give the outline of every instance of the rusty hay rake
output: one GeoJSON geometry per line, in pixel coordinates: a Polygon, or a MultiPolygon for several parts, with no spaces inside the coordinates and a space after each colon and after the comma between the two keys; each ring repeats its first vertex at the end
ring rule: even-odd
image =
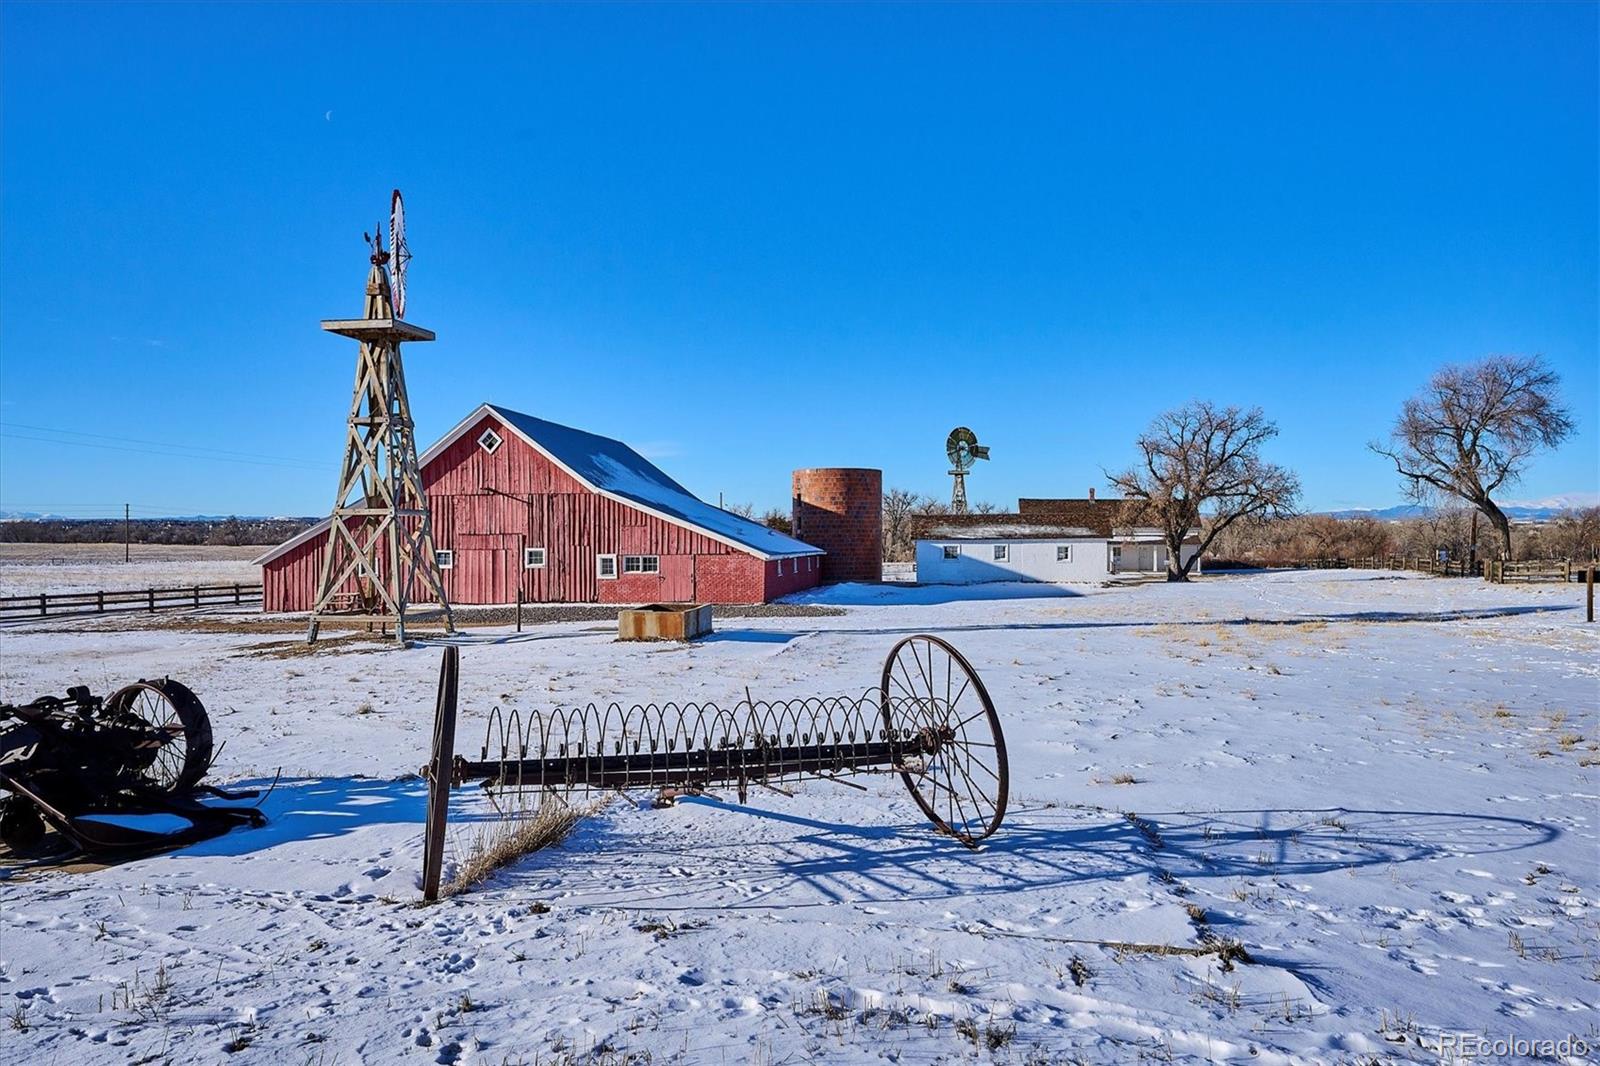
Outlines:
{"type": "Polygon", "coordinates": [[[431,762],[422,770],[430,785],[424,845],[424,899],[438,899],[450,789],[474,780],[487,788],[567,801],[576,794],[655,788],[663,801],[718,785],[733,785],[743,803],[752,784],[784,792],[774,782],[819,778],[861,788],[841,775],[857,773],[898,773],[919,807],[939,831],[972,848],[999,828],[1007,807],[1009,776],[1004,738],[992,700],[973,667],[953,646],[936,636],[918,635],[902,639],[887,655],[878,686],[858,696],[816,696],[770,701],[743,698],[729,711],[710,703],[585,706],[530,713],[492,709],[476,760],[455,753],[459,671],[459,649],[446,647],[441,666],[431,762]]]}

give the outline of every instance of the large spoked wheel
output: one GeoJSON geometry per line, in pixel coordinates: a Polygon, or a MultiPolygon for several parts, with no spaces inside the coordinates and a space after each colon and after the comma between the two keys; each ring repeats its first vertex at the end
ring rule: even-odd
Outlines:
{"type": "Polygon", "coordinates": [[[897,768],[915,801],[935,826],[972,848],[999,828],[1008,803],[1009,773],[1004,739],[992,699],[971,665],[953,646],[936,636],[916,635],[898,642],[885,661],[880,690],[883,721],[890,738],[905,748],[897,768]]]}
{"type": "Polygon", "coordinates": [[[181,683],[168,679],[154,681],[141,681],[114,692],[105,702],[106,718],[114,725],[119,723],[139,727],[149,738],[136,747],[132,766],[151,788],[170,794],[181,794],[193,788],[209,768],[213,753],[213,737],[208,715],[198,697],[181,683]]]}

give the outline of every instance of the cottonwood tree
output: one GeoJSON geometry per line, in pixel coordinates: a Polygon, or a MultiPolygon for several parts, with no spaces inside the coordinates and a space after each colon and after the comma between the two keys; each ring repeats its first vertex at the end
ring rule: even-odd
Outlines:
{"type": "Polygon", "coordinates": [[[1409,496],[1421,503],[1444,497],[1461,499],[1482,514],[1498,534],[1500,559],[1512,558],[1511,523],[1493,495],[1519,480],[1530,459],[1542,448],[1555,448],[1573,432],[1573,421],[1559,402],[1559,376],[1537,356],[1495,356],[1470,364],[1445,366],[1434,375],[1425,389],[1405,402],[1387,443],[1372,442],[1371,449],[1393,461],[1409,496]]]}
{"type": "Polygon", "coordinates": [[[1127,525],[1155,525],[1161,529],[1168,551],[1167,581],[1186,581],[1193,564],[1225,530],[1242,520],[1260,520],[1292,516],[1299,496],[1299,481],[1291,471],[1263,460],[1259,451],[1279,430],[1259,409],[1220,408],[1199,400],[1160,415],[1136,442],[1141,460],[1118,475],[1108,475],[1108,482],[1128,501],[1123,517],[1127,525]],[[1191,530],[1201,529],[1199,550],[1185,563],[1181,547],[1191,530]]]}

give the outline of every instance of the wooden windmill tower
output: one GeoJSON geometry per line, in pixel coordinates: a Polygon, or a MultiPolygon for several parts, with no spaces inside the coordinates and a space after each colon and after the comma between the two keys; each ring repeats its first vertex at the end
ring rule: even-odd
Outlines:
{"type": "Polygon", "coordinates": [[[430,515],[422,484],[400,352],[402,341],[433,341],[433,332],[405,322],[405,273],[410,254],[405,242],[403,207],[399,189],[392,193],[389,250],[383,249],[381,235],[366,237],[372,249],[362,319],[322,321],[320,328],[360,342],[343,463],[307,639],[315,642],[321,622],[327,618],[394,624],[396,638],[403,643],[410,596],[414,592],[438,601],[447,631],[454,625],[435,554],[430,515]]]}

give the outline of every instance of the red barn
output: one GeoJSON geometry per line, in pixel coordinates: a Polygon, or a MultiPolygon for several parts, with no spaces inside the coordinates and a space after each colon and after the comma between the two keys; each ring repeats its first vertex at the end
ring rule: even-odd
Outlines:
{"type": "MultiPolygon", "coordinates": [[[[625,603],[658,602],[760,603],[819,584],[823,551],[756,522],[704,503],[624,443],[484,403],[419,457],[447,596],[456,604],[503,604],[523,601],[625,603]]],[[[263,567],[264,609],[270,612],[310,611],[314,600],[330,522],[325,520],[255,560],[263,567]]]]}

